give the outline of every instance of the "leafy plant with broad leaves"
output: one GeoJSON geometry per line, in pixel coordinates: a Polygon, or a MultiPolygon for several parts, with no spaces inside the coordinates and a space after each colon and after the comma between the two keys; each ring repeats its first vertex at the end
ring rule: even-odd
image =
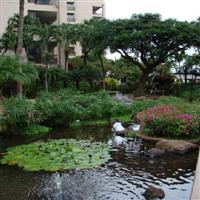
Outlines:
{"type": "Polygon", "coordinates": [[[82,169],[95,167],[105,163],[110,159],[109,151],[109,147],[105,144],[94,142],[87,140],[80,140],[80,141],[73,139],[62,139],[58,140],[48,140],[47,142],[39,141],[34,143],[8,148],[1,161],[1,164],[16,165],[22,168],[26,171],[42,171],[40,170],[49,171],[60,171],[72,169],[82,169]]]}

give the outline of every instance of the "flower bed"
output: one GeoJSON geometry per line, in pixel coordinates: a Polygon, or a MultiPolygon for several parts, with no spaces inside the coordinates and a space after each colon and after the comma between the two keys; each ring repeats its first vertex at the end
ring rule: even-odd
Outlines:
{"type": "Polygon", "coordinates": [[[166,105],[160,106],[159,105],[146,109],[139,113],[138,112],[137,119],[142,125],[145,133],[149,135],[152,135],[162,137],[175,137],[179,136],[184,137],[191,137],[195,136],[200,135],[200,125],[198,117],[191,115],[192,114],[183,113],[174,107],[170,105],[166,105]]]}

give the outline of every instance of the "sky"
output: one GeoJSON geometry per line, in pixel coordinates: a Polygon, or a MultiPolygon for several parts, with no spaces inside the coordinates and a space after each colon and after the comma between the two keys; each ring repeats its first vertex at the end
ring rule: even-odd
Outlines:
{"type": "Polygon", "coordinates": [[[105,0],[106,12],[106,18],[111,19],[125,18],[129,18],[132,14],[147,13],[160,13],[163,19],[170,18],[175,18],[179,20],[183,21],[187,20],[188,21],[196,20],[200,15],[200,0],[105,0]]]}
{"type": "MultiPolygon", "coordinates": [[[[124,18],[129,18],[132,14],[151,13],[157,13],[161,15],[162,19],[174,18],[181,21],[191,21],[196,20],[199,16],[200,18],[200,0],[104,0],[105,2],[106,18],[113,20],[113,19],[124,18]]],[[[116,53],[111,55],[108,51],[107,56],[107,58],[112,59],[118,59],[120,56],[116,53]]]]}

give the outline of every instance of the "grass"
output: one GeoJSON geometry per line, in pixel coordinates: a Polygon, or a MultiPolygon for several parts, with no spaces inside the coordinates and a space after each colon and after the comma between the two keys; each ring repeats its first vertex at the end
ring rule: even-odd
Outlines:
{"type": "Polygon", "coordinates": [[[118,116],[114,116],[113,119],[116,120],[122,121],[125,122],[130,122],[132,117],[132,114],[130,113],[127,114],[118,116]]]}
{"type": "Polygon", "coordinates": [[[79,128],[85,126],[94,126],[101,127],[109,125],[110,121],[109,123],[109,120],[103,119],[98,119],[100,120],[96,120],[80,121],[75,121],[69,124],[69,127],[72,128],[79,128]]]}
{"type": "Polygon", "coordinates": [[[132,138],[134,138],[136,136],[136,132],[131,130],[129,132],[128,130],[127,137],[132,138]]]}

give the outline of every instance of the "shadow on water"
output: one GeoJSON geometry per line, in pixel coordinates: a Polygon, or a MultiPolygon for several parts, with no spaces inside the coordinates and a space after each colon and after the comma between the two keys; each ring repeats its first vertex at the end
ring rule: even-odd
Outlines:
{"type": "MultiPolygon", "coordinates": [[[[4,165],[0,165],[0,199],[3,200],[88,200],[132,200],[145,200],[142,194],[149,185],[157,186],[163,188],[166,195],[164,200],[188,200],[192,185],[197,158],[197,153],[192,153],[182,156],[170,156],[159,158],[146,158],[143,153],[152,146],[137,139],[128,139],[113,135],[108,128],[87,127],[87,128],[64,130],[56,130],[41,139],[69,138],[86,139],[108,143],[112,149],[111,153],[112,159],[106,165],[99,168],[84,170],[72,170],[64,172],[49,173],[43,172],[32,173],[23,171],[16,167],[11,167],[4,165]]],[[[3,152],[7,147],[25,143],[29,143],[36,139],[27,139],[16,137],[9,138],[7,137],[0,137],[0,152],[3,152]]]]}

